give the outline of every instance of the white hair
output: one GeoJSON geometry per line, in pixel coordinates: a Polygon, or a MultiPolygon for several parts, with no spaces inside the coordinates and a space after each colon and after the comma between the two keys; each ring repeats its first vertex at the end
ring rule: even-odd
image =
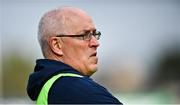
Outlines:
{"type": "Polygon", "coordinates": [[[60,34],[64,34],[68,32],[68,30],[70,30],[69,24],[71,24],[71,22],[70,21],[68,22],[65,20],[71,20],[69,19],[73,20],[74,18],[72,17],[77,16],[78,16],[78,12],[86,14],[86,13],[78,8],[72,7],[60,7],[62,8],[58,8],[50,11],[44,14],[39,23],[38,34],[38,40],[40,44],[42,52],[45,58],[46,57],[50,54],[48,53],[50,53],[48,42],[49,37],[55,36],[60,34]]]}

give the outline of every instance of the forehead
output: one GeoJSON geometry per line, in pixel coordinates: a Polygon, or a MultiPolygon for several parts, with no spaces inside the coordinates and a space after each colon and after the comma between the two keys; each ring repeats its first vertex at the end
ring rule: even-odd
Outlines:
{"type": "Polygon", "coordinates": [[[73,33],[71,34],[82,32],[82,31],[93,30],[95,29],[95,26],[93,22],[92,18],[83,11],[79,10],[81,11],[78,10],[76,11],[68,11],[66,18],[66,22],[67,28],[68,30],[66,31],[70,31],[67,33],[73,33]]]}

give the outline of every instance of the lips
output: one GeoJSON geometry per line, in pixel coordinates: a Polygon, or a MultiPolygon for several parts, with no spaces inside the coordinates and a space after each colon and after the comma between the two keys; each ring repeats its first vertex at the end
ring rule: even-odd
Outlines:
{"type": "Polygon", "coordinates": [[[91,63],[95,64],[99,63],[98,62],[97,52],[95,52],[90,55],[91,63]]]}
{"type": "Polygon", "coordinates": [[[96,57],[97,53],[98,52],[94,52],[94,53],[89,56],[91,57],[96,57]]]}

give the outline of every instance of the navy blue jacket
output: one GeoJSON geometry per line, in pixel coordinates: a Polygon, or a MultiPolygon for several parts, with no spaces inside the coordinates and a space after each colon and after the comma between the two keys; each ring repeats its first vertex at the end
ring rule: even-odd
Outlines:
{"type": "Polygon", "coordinates": [[[72,73],[81,75],[84,76],[80,78],[74,77],[61,77],[56,81],[54,83],[50,89],[49,91],[48,98],[48,103],[51,104],[122,104],[116,98],[109,93],[106,89],[95,82],[90,78],[89,77],[82,74],[76,70],[69,66],[61,62],[53,60],[43,59],[41,59],[36,61],[36,65],[34,71],[29,77],[28,85],[27,88],[27,92],[29,96],[32,100],[36,100],[41,90],[41,89],[46,82],[48,80],[53,76],[60,73],[72,73]]]}

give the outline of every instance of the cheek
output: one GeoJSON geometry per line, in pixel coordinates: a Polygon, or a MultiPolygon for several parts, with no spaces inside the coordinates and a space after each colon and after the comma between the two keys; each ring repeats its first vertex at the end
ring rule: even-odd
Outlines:
{"type": "Polygon", "coordinates": [[[76,57],[77,59],[78,60],[82,60],[83,62],[87,61],[89,56],[88,52],[88,48],[87,50],[86,46],[76,46],[78,47],[74,47],[73,51],[75,59],[76,57]]]}
{"type": "Polygon", "coordinates": [[[65,47],[66,52],[63,52],[67,54],[68,58],[74,61],[80,63],[78,64],[83,64],[83,65],[88,62],[89,57],[88,50],[88,43],[87,43],[83,41],[77,40],[78,41],[74,40],[73,44],[70,40],[69,45],[68,43],[65,47]]]}
{"type": "Polygon", "coordinates": [[[79,50],[78,56],[79,54],[79,59],[84,60],[82,61],[87,62],[89,58],[87,50],[81,50],[80,52],[79,50]]]}

